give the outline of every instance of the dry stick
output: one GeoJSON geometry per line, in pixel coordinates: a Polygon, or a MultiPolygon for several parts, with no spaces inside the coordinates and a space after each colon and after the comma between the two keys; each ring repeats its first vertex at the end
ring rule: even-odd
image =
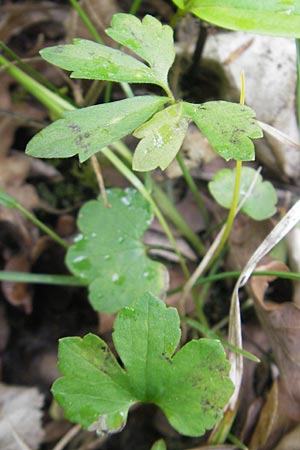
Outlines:
{"type": "Polygon", "coordinates": [[[101,195],[102,195],[104,205],[108,208],[112,207],[111,206],[108,202],[106,191],[103,178],[102,176],[101,167],[96,155],[92,155],[90,159],[92,166],[93,169],[97,179],[101,195]]]}
{"type": "Polygon", "coordinates": [[[77,424],[78,425],[73,426],[62,438],[55,446],[53,449],[54,450],[63,450],[63,449],[79,432],[82,428],[81,429],[81,425],[77,424]]]}

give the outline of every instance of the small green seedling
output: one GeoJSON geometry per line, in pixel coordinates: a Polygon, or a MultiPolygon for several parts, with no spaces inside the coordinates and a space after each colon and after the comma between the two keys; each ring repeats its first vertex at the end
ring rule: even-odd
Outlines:
{"type": "Polygon", "coordinates": [[[89,287],[89,299],[95,310],[111,313],[117,311],[122,307],[130,305],[134,299],[138,298],[146,291],[150,291],[156,295],[162,296],[168,285],[168,273],[165,266],[148,258],[145,253],[145,247],[141,241],[142,236],[151,223],[153,216],[149,203],[134,189],[113,189],[106,192],[111,207],[107,208],[100,199],[87,202],[81,209],[78,216],[78,225],[82,233],[78,235],[73,244],[68,251],[66,261],[68,267],[72,273],[86,281],[89,287]]]}
{"type": "Polygon", "coordinates": [[[255,156],[253,143],[248,137],[255,139],[262,136],[261,129],[255,120],[255,112],[243,105],[226,102],[210,102],[199,105],[175,100],[168,84],[168,73],[175,56],[172,28],[147,15],[142,21],[128,14],[116,14],[112,20],[112,26],[106,33],[118,43],[125,46],[145,61],[145,64],[120,50],[110,48],[87,40],[77,39],[70,45],[62,45],[42,50],[41,54],[46,60],[72,72],[71,77],[133,83],[151,83],[160,86],[168,97],[148,96],[124,99],[118,102],[84,108],[79,111],[71,111],[39,133],[28,144],[27,151],[29,155],[43,158],[66,157],[78,154],[81,162],[108,145],[132,132],[137,137],[142,139],[137,148],[133,158],[133,170],[148,171],[159,167],[164,170],[175,157],[179,150],[189,124],[192,120],[205,135],[217,152],[226,159],[254,160],[255,156]]]}
{"type": "MultiPolygon", "coordinates": [[[[59,367],[63,376],[53,384],[53,394],[70,420],[80,424],[87,429],[107,433],[118,431],[124,426],[130,407],[138,402],[153,403],[160,407],[173,427],[184,435],[199,436],[216,424],[222,416],[222,410],[233,392],[233,386],[228,376],[229,364],[220,341],[208,339],[192,340],[175,353],[180,338],[179,317],[176,309],[170,308],[153,295],[162,296],[166,288],[166,270],[164,266],[147,258],[141,239],[152,218],[150,207],[135,190],[124,191],[114,189],[108,192],[108,201],[112,207],[107,209],[98,199],[89,202],[80,209],[78,222],[81,233],[67,252],[66,262],[70,270],[88,284],[90,300],[95,309],[107,312],[119,312],[115,322],[114,343],[121,362],[120,364],[102,339],[92,334],[82,337],[69,337],[61,340],[59,346],[59,367]]],[[[42,158],[70,157],[78,154],[81,163],[100,151],[115,156],[107,147],[130,133],[140,140],[133,156],[133,169],[141,172],[167,168],[178,153],[190,123],[194,122],[220,156],[226,160],[235,159],[239,173],[233,190],[233,171],[220,171],[209,185],[212,195],[225,207],[232,205],[228,231],[233,220],[238,198],[239,182],[242,178],[240,201],[254,179],[252,169],[241,169],[241,161],[251,161],[255,159],[253,140],[263,136],[252,109],[241,104],[219,101],[208,102],[198,105],[175,99],[168,83],[169,72],[175,58],[173,30],[149,15],[141,21],[130,14],[115,14],[107,33],[121,48],[117,49],[83,39],[75,39],[73,44],[56,46],[42,50],[41,54],[44,59],[71,72],[71,77],[125,83],[157,85],[163,95],[144,95],[76,110],[67,102],[58,102],[53,110],[62,117],[39,133],[28,143],[27,154],[42,158]],[[62,115],[62,109],[69,110],[62,115]]],[[[200,18],[225,27],[279,35],[300,36],[299,7],[297,0],[268,2],[228,0],[225,6],[223,1],[173,0],[182,12],[192,12],[200,18]]],[[[273,190],[259,178],[250,197],[241,209],[250,216],[260,220],[273,214],[275,199],[273,190]],[[261,199],[263,214],[256,207],[261,199]]],[[[142,182],[123,164],[123,175],[127,170],[136,187],[142,182]]],[[[152,449],[165,449],[164,443],[158,441],[152,449]]],[[[49,94],[46,104],[50,107],[55,96],[49,94]]],[[[144,197],[151,196],[143,184],[144,197]]],[[[45,92],[44,88],[39,90],[41,99],[45,92]]],[[[3,199],[10,206],[9,199],[3,199]]]]}
{"type": "MultiPolygon", "coordinates": [[[[267,181],[263,181],[262,176],[256,172],[253,168],[247,167],[242,167],[241,182],[239,193],[239,203],[243,203],[241,211],[253,219],[258,221],[267,219],[276,213],[277,194],[272,184],[267,181]]],[[[208,185],[210,192],[217,202],[222,206],[229,209],[232,203],[235,180],[235,169],[229,169],[225,168],[220,170],[214,175],[213,179],[208,185]]]]}
{"type": "Polygon", "coordinates": [[[72,337],[61,339],[59,345],[59,368],[63,376],[54,383],[52,390],[57,401],[62,406],[70,420],[81,424],[86,429],[96,429],[100,433],[116,432],[123,427],[130,407],[138,402],[153,403],[160,407],[173,427],[182,434],[192,436],[199,436],[216,424],[222,416],[222,410],[233,392],[233,386],[228,374],[230,367],[220,341],[208,339],[192,340],[174,354],[180,338],[180,320],[176,309],[167,307],[163,302],[150,294],[146,294],[137,300],[132,306],[121,309],[115,321],[113,337],[115,347],[122,362],[122,367],[117,361],[105,342],[96,335],[88,334],[84,338],[72,337]]]}

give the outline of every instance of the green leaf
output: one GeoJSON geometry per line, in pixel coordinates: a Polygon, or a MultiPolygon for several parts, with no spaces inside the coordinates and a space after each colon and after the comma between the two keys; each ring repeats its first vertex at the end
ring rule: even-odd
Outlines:
{"type": "Polygon", "coordinates": [[[130,133],[147,120],[169,100],[165,97],[151,96],[141,96],[122,100],[106,104],[97,105],[64,113],[64,118],[58,120],[37,134],[29,143],[26,150],[27,154],[31,156],[43,158],[68,157],[78,154],[81,162],[87,159],[102,148],[123,137],[130,133]]]}
{"type": "Polygon", "coordinates": [[[159,439],[161,440],[156,441],[151,448],[151,450],[167,450],[166,444],[164,440],[163,439],[159,439]]]}
{"type": "Polygon", "coordinates": [[[142,21],[130,14],[115,14],[112,19],[111,24],[112,27],[105,31],[110,37],[120,44],[125,46],[148,63],[156,79],[163,85],[167,86],[168,82],[167,78],[168,72],[174,61],[175,57],[175,53],[173,37],[173,31],[171,27],[167,25],[162,25],[160,21],[150,15],[146,15],[142,21]]]}
{"type": "MultiPolygon", "coordinates": [[[[263,181],[262,176],[257,174],[253,168],[247,167],[242,167],[241,183],[240,187],[239,202],[241,202],[247,193],[255,178],[257,177],[257,179],[250,195],[246,200],[240,211],[244,213],[255,220],[263,220],[273,216],[276,212],[277,194],[272,184],[267,181],[263,181]]],[[[222,169],[214,175],[213,179],[208,186],[211,193],[217,202],[222,206],[226,208],[230,208],[232,202],[235,179],[235,169],[222,169]]]]}
{"type": "Polygon", "coordinates": [[[238,30],[277,36],[283,36],[293,38],[300,37],[300,0],[227,0],[190,0],[186,6],[188,11],[193,13],[198,17],[219,26],[233,30],[238,30]]]}
{"type": "Polygon", "coordinates": [[[134,136],[143,140],[138,144],[133,157],[133,169],[140,171],[148,171],[160,167],[163,171],[171,163],[180,149],[189,124],[189,119],[183,115],[183,103],[176,103],[157,113],[146,123],[142,125],[134,131],[134,136]]]}
{"type": "Polygon", "coordinates": [[[150,294],[146,294],[130,307],[122,309],[117,316],[113,336],[114,344],[122,363],[123,369],[117,364],[116,360],[103,341],[95,335],[88,335],[83,338],[66,338],[59,341],[59,368],[64,377],[59,379],[54,383],[53,392],[56,399],[65,410],[68,418],[81,424],[86,428],[103,422],[107,425],[106,417],[122,416],[126,418],[127,412],[131,405],[137,402],[154,403],[160,407],[173,427],[179,432],[185,435],[196,436],[202,435],[206,429],[211,429],[222,416],[222,409],[229,399],[233,389],[232,383],[228,377],[229,365],[224,351],[219,341],[207,339],[189,342],[174,355],[175,350],[180,340],[180,320],[176,309],[167,307],[163,302],[150,294]]]}
{"type": "Polygon", "coordinates": [[[199,105],[195,105],[188,103],[184,103],[184,107],[186,114],[190,116],[195,123],[208,140],[217,153],[227,161],[231,159],[246,161],[250,161],[255,159],[255,152],[253,143],[249,138],[254,139],[262,137],[262,131],[255,119],[255,114],[253,110],[246,106],[229,102],[221,101],[213,101],[199,105]]]}
{"type": "Polygon", "coordinates": [[[153,261],[146,256],[144,246],[141,239],[152,220],[152,214],[149,203],[134,189],[128,189],[124,191],[117,189],[107,191],[108,201],[112,208],[107,208],[100,199],[87,202],[81,209],[78,218],[78,226],[83,233],[77,237],[67,254],[66,262],[71,272],[85,280],[89,285],[89,299],[96,310],[112,313],[123,307],[128,305],[146,291],[150,291],[157,295],[161,294],[165,291],[168,277],[166,269],[162,264],[153,261]]]}
{"type": "Polygon", "coordinates": [[[53,64],[66,70],[72,71],[71,77],[76,78],[102,80],[133,83],[148,83],[159,84],[152,70],[144,64],[133,57],[119,50],[115,49],[84,39],[74,39],[72,44],[64,45],[60,45],[43,49],[40,53],[45,60],[53,64]]]}
{"type": "Polygon", "coordinates": [[[173,0],[173,2],[178,8],[183,9],[185,8],[185,0],[173,0]]]}

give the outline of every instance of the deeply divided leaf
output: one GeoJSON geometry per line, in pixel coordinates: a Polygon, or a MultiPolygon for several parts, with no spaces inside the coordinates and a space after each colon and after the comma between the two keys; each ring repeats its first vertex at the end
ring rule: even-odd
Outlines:
{"type": "Polygon", "coordinates": [[[227,161],[231,159],[246,161],[250,161],[255,159],[255,152],[253,142],[250,140],[262,137],[262,131],[255,119],[255,114],[253,110],[246,106],[229,102],[221,101],[213,101],[198,105],[194,105],[190,103],[184,103],[185,112],[189,115],[208,140],[217,153],[227,161]]]}
{"type": "Polygon", "coordinates": [[[180,336],[179,317],[175,308],[167,308],[164,303],[149,293],[140,298],[130,307],[122,309],[116,318],[113,339],[124,369],[120,366],[106,345],[99,337],[90,334],[81,339],[76,337],[61,339],[59,347],[59,369],[64,376],[54,383],[53,392],[56,399],[65,410],[68,418],[81,424],[86,428],[103,427],[103,431],[113,431],[112,418],[123,417],[125,421],[129,407],[137,402],[154,403],[162,409],[172,426],[180,433],[192,436],[199,436],[212,427],[222,416],[222,409],[229,399],[234,388],[228,377],[229,365],[224,351],[219,341],[207,339],[189,342],[174,355],[180,336]]]}
{"type": "Polygon", "coordinates": [[[176,103],[157,113],[146,123],[140,126],[134,133],[135,137],[142,139],[135,151],[133,159],[133,169],[140,171],[148,171],[160,167],[163,171],[171,163],[180,149],[189,124],[189,118],[183,115],[183,103],[176,103]]]}
{"type": "Polygon", "coordinates": [[[151,83],[158,84],[150,68],[135,58],[117,49],[112,48],[84,39],[74,39],[72,44],[64,45],[60,45],[43,49],[40,53],[45,60],[59,67],[72,72],[71,77],[76,78],[102,80],[133,83],[151,83]]]}
{"type": "Polygon", "coordinates": [[[58,120],[41,131],[29,142],[26,150],[29,155],[42,158],[69,157],[78,154],[81,162],[87,159],[102,148],[123,137],[130,133],[147,120],[158,110],[159,110],[168,99],[164,97],[152,96],[141,96],[122,100],[106,104],[97,105],[64,113],[64,118],[58,120]]]}
{"type": "Polygon", "coordinates": [[[150,15],[146,15],[142,21],[130,14],[115,14],[112,19],[110,28],[105,32],[113,39],[128,48],[148,63],[156,77],[160,81],[162,85],[168,85],[167,78],[168,72],[174,61],[175,55],[173,36],[173,31],[171,27],[167,25],[162,25],[160,21],[150,15]]]}
{"type": "Polygon", "coordinates": [[[66,263],[73,274],[85,280],[89,286],[89,299],[96,310],[107,312],[114,312],[123,307],[128,305],[146,291],[150,291],[157,295],[162,294],[167,287],[168,278],[166,269],[162,264],[153,261],[146,256],[145,248],[141,240],[144,233],[152,220],[152,213],[149,205],[139,193],[133,189],[128,189],[124,191],[117,189],[107,191],[108,198],[111,208],[107,208],[101,200],[89,201],[81,208],[78,219],[78,225],[82,233],[77,238],[67,253],[66,263]]]}
{"type": "Polygon", "coordinates": [[[238,0],[192,0],[185,3],[188,11],[193,13],[200,18],[219,26],[233,30],[238,30],[277,36],[284,36],[292,38],[296,37],[300,37],[300,4],[299,0],[238,0]]]}
{"type": "MultiPolygon", "coordinates": [[[[239,202],[243,201],[244,197],[247,195],[246,200],[241,209],[244,213],[255,220],[263,220],[274,215],[276,211],[277,195],[273,185],[267,181],[263,181],[262,176],[256,172],[253,168],[243,166],[242,171],[239,198],[239,202]]],[[[217,172],[212,180],[209,184],[209,190],[217,202],[222,206],[229,209],[232,203],[235,180],[235,169],[231,170],[226,168],[217,172]]]]}
{"type": "Polygon", "coordinates": [[[131,14],[114,14],[110,28],[106,32],[112,39],[128,48],[145,61],[148,65],[121,50],[116,49],[84,39],[74,39],[73,44],[55,46],[43,49],[40,53],[43,58],[49,62],[72,72],[71,77],[76,78],[91,79],[133,83],[147,83],[156,84],[168,90],[167,76],[175,57],[173,34],[171,27],[162,24],[152,16],[148,15],[141,21],[131,14]]]}

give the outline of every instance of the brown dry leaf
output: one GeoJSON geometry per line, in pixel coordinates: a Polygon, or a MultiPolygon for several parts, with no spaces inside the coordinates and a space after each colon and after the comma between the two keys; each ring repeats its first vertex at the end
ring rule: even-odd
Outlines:
{"type": "Polygon", "coordinates": [[[300,425],[298,425],[298,426],[286,435],[278,444],[274,449],[275,450],[295,450],[299,448],[300,438],[300,425]]]}
{"type": "Polygon", "coordinates": [[[0,40],[7,42],[12,37],[20,34],[24,31],[29,29],[42,23],[44,24],[44,30],[52,21],[52,34],[55,28],[60,30],[70,9],[67,5],[61,4],[61,5],[46,1],[41,1],[37,3],[35,2],[21,2],[20,4],[14,3],[1,6],[0,35],[0,40]]]}
{"type": "MultiPolygon", "coordinates": [[[[299,346],[300,336],[300,308],[292,302],[276,303],[264,300],[265,293],[269,282],[275,278],[269,277],[253,277],[250,284],[256,311],[262,325],[269,339],[277,363],[280,371],[281,383],[281,393],[284,390],[289,399],[286,403],[287,408],[286,413],[292,420],[300,420],[300,379],[299,375],[300,365],[300,350],[299,346]]],[[[258,270],[289,270],[282,262],[274,261],[266,266],[260,266],[258,270]]],[[[278,299],[281,301],[286,299],[278,299]]]]}
{"type": "Polygon", "coordinates": [[[249,450],[266,449],[264,448],[272,449],[278,438],[278,433],[282,433],[289,421],[284,414],[282,414],[281,406],[279,402],[278,382],[275,380],[260,414],[259,420],[252,436],[249,446],[249,450]]]}
{"type": "MultiPolygon", "coordinates": [[[[31,286],[25,283],[14,282],[6,281],[2,281],[2,291],[5,297],[12,305],[17,306],[22,306],[27,314],[30,314],[32,309],[32,291],[31,286]]],[[[12,256],[4,267],[4,271],[30,272],[30,262],[27,255],[21,254],[16,255],[12,256]]]]}
{"type": "Polygon", "coordinates": [[[241,213],[236,219],[233,225],[230,237],[228,241],[228,251],[226,261],[226,270],[241,270],[246,264],[250,257],[261,243],[271,231],[274,225],[271,219],[269,219],[262,221],[256,221],[241,213]]]}
{"type": "Polygon", "coordinates": [[[41,409],[43,402],[43,397],[36,388],[27,388],[12,386],[1,384],[0,387],[0,448],[4,450],[18,450],[27,448],[34,450],[38,448],[43,438],[43,431],[41,427],[41,422],[42,414],[41,409]]]}

